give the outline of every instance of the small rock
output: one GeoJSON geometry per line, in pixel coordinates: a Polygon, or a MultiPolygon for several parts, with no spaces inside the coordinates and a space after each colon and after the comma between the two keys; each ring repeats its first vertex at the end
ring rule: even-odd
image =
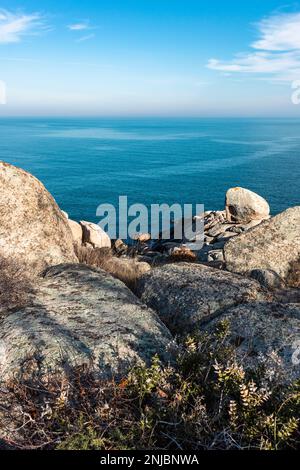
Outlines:
{"type": "Polygon", "coordinates": [[[213,250],[208,253],[208,261],[224,261],[224,255],[223,250],[213,250]]]}
{"type": "Polygon", "coordinates": [[[228,232],[223,232],[217,237],[217,241],[226,241],[233,237],[237,236],[239,234],[232,232],[230,232],[226,231],[228,232]]]}
{"type": "Polygon", "coordinates": [[[145,243],[151,239],[151,234],[147,233],[143,233],[141,234],[136,234],[136,236],[132,238],[134,239],[132,240],[134,240],[141,243],[145,243]]]}
{"type": "MultiPolygon", "coordinates": [[[[213,244],[205,245],[202,249],[195,252],[199,261],[204,262],[205,262],[209,261],[209,257],[210,253],[215,252],[222,252],[222,256],[221,258],[223,261],[223,249],[225,245],[226,241],[220,241],[218,242],[213,244]]],[[[214,259],[210,256],[210,260],[214,259]]]]}
{"type": "Polygon", "coordinates": [[[226,217],[229,222],[246,223],[246,224],[253,220],[260,220],[268,218],[270,213],[270,209],[269,205],[265,199],[253,192],[249,190],[244,188],[236,187],[228,190],[226,196],[226,217]]]}
{"type": "Polygon", "coordinates": [[[210,237],[216,237],[221,234],[224,230],[224,229],[221,223],[219,223],[211,227],[208,231],[204,231],[206,232],[204,233],[210,237]]]}
{"type": "Polygon", "coordinates": [[[213,243],[213,242],[215,239],[216,238],[205,235],[204,239],[204,243],[209,245],[209,244],[213,243]]]}
{"type": "Polygon", "coordinates": [[[245,226],[241,225],[233,225],[232,227],[228,229],[228,232],[231,232],[237,234],[243,233],[245,230],[245,226]]]}
{"type": "Polygon", "coordinates": [[[98,225],[90,222],[84,221],[80,221],[80,224],[83,230],[83,243],[90,243],[95,248],[111,248],[111,241],[109,237],[103,229],[98,225]]]}

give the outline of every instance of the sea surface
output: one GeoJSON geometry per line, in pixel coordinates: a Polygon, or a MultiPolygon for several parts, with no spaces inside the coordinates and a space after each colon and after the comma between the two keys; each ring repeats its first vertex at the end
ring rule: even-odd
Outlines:
{"type": "Polygon", "coordinates": [[[291,206],[300,204],[300,119],[145,119],[33,118],[0,118],[0,159],[26,169],[42,181],[60,205],[73,219],[97,221],[96,212],[97,206],[102,203],[117,204],[119,195],[127,195],[129,203],[142,203],[148,206],[153,203],[204,204],[206,209],[223,209],[226,190],[234,186],[246,187],[266,198],[271,206],[271,213],[275,214],[291,206]]]}

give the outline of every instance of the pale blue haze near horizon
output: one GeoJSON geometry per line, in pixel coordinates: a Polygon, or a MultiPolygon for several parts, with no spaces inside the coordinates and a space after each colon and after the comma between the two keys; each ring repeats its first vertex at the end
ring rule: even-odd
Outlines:
{"type": "Polygon", "coordinates": [[[269,201],[273,214],[300,203],[299,181],[300,177],[299,157],[300,153],[300,120],[290,119],[174,119],[153,118],[135,119],[77,119],[40,119],[0,119],[0,147],[1,159],[30,171],[43,182],[62,208],[75,220],[89,220],[97,222],[96,209],[99,204],[110,203],[117,207],[119,195],[127,195],[129,204],[142,203],[148,205],[156,203],[204,204],[206,209],[223,209],[226,190],[233,186],[243,186],[258,193],[269,201]]]}

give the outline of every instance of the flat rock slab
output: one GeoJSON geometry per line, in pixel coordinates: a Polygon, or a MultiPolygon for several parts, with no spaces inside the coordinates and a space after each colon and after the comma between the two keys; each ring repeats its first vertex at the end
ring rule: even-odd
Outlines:
{"type": "Polygon", "coordinates": [[[211,332],[219,322],[219,319],[228,321],[229,325],[230,335],[227,341],[236,346],[237,355],[246,368],[255,368],[262,365],[266,368],[267,374],[272,375],[276,375],[276,380],[285,382],[295,380],[300,377],[300,304],[286,304],[267,302],[258,302],[249,304],[239,305],[228,310],[223,314],[221,318],[215,319],[206,326],[206,331],[211,332]]]}
{"type": "Polygon", "coordinates": [[[255,269],[261,269],[272,270],[284,279],[286,278],[292,263],[300,259],[300,206],[296,206],[285,211],[242,234],[228,241],[224,248],[226,267],[229,271],[240,273],[249,273],[255,269]]]}
{"type": "Polygon", "coordinates": [[[141,303],[126,286],[103,271],[82,265],[60,265],[50,268],[46,273],[45,278],[40,280],[32,305],[15,311],[1,311],[0,346],[0,373],[2,378],[7,378],[25,371],[39,371],[43,374],[52,371],[68,371],[71,366],[86,364],[93,368],[100,376],[121,375],[136,363],[149,363],[156,353],[165,361],[169,360],[172,347],[172,336],[154,312],[141,303]]]}
{"type": "Polygon", "coordinates": [[[190,332],[221,313],[225,309],[237,304],[259,300],[265,300],[269,295],[257,282],[228,272],[200,265],[184,263],[166,265],[155,269],[141,277],[138,282],[137,292],[143,302],[157,311],[161,319],[175,335],[190,332]]]}

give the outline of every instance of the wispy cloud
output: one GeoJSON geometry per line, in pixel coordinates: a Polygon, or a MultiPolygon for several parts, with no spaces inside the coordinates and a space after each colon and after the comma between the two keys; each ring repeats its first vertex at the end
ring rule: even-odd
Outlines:
{"type": "Polygon", "coordinates": [[[75,23],[70,25],[68,25],[68,29],[72,31],[81,31],[85,30],[90,29],[88,22],[83,22],[79,23],[75,23]]]}
{"type": "Polygon", "coordinates": [[[81,43],[79,42],[84,42],[91,39],[95,37],[95,34],[91,33],[93,34],[90,34],[83,36],[76,40],[76,42],[81,43]]]}
{"type": "Polygon", "coordinates": [[[24,36],[28,35],[37,34],[38,30],[45,28],[41,14],[36,13],[30,14],[18,13],[14,13],[0,8],[0,43],[15,43],[20,41],[24,36]]]}
{"type": "MultiPolygon", "coordinates": [[[[73,32],[78,34],[84,31],[88,32],[96,29],[95,27],[91,26],[89,20],[85,20],[77,23],[75,23],[68,25],[68,29],[73,32]]],[[[79,37],[77,36],[76,42],[79,43],[87,41],[95,37],[95,33],[90,33],[79,37]]]]}
{"type": "Polygon", "coordinates": [[[300,76],[300,12],[287,14],[275,15],[263,19],[256,25],[259,33],[259,38],[250,45],[250,52],[237,54],[232,61],[224,61],[217,59],[210,59],[207,65],[208,68],[219,71],[229,73],[263,74],[276,80],[292,80],[300,76]]]}
{"type": "Polygon", "coordinates": [[[259,30],[261,34],[261,38],[252,44],[252,47],[256,49],[272,51],[300,50],[300,13],[278,15],[263,19],[258,25],[259,30]]]}

